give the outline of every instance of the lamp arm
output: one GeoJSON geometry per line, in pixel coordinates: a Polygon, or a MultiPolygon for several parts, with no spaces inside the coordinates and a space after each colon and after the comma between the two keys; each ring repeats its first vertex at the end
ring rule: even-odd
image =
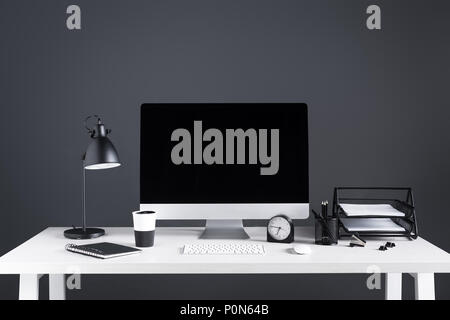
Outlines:
{"type": "Polygon", "coordinates": [[[86,174],[84,166],[84,158],[82,161],[82,224],[83,232],[87,231],[86,230],[86,184],[85,182],[86,178],[85,176],[86,174]]]}

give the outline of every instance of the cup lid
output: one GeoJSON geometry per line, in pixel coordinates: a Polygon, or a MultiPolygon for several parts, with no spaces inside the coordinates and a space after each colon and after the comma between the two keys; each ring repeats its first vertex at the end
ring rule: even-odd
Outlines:
{"type": "Polygon", "coordinates": [[[133,214],[155,214],[155,211],[134,211],[133,214]]]}

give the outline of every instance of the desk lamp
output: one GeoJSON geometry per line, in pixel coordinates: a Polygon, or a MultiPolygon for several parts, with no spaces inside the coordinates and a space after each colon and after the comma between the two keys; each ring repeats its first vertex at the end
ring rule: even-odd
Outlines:
{"type": "Polygon", "coordinates": [[[107,136],[111,131],[110,129],[106,129],[100,118],[96,115],[85,118],[85,126],[92,140],[82,158],[82,174],[83,178],[82,185],[82,227],[78,228],[74,227],[64,231],[64,236],[71,239],[90,239],[99,237],[105,234],[105,230],[98,228],[86,228],[86,190],[85,186],[86,178],[86,170],[97,170],[113,168],[121,165],[117,152],[114,146],[107,136]],[[97,118],[97,123],[94,128],[89,128],[87,125],[88,120],[92,118],[97,118]]]}

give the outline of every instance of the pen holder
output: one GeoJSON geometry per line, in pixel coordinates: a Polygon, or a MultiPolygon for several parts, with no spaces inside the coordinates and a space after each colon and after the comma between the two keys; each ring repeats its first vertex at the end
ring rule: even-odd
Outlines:
{"type": "Polygon", "coordinates": [[[339,233],[339,224],[337,218],[330,218],[322,222],[318,219],[315,219],[315,243],[322,245],[330,245],[338,243],[339,233]],[[324,228],[323,223],[325,223],[328,228],[328,231],[324,228]]]}

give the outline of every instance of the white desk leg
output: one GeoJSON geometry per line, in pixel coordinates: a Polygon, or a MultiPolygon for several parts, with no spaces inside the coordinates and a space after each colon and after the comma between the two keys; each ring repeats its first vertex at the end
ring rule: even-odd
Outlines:
{"type": "Polygon", "coordinates": [[[49,274],[49,300],[65,300],[66,296],[65,283],[65,275],[63,274],[49,274]]]}
{"type": "Polygon", "coordinates": [[[38,300],[39,298],[39,283],[40,275],[38,274],[20,274],[19,287],[19,300],[38,300]]]}
{"type": "Polygon", "coordinates": [[[414,277],[415,281],[415,299],[418,300],[435,300],[435,290],[434,277],[434,273],[413,273],[415,274],[410,274],[414,277]]]}
{"type": "Polygon", "coordinates": [[[402,298],[402,273],[386,273],[385,276],[385,299],[388,300],[401,300],[402,298]]]}

